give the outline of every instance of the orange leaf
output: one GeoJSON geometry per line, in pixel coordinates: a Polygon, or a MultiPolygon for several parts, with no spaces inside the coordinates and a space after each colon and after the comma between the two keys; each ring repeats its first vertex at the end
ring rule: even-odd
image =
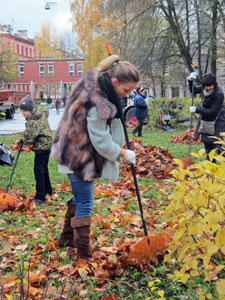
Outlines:
{"type": "Polygon", "coordinates": [[[116,300],[120,297],[119,296],[118,294],[109,294],[111,295],[107,295],[103,296],[102,300],[116,300]]]}

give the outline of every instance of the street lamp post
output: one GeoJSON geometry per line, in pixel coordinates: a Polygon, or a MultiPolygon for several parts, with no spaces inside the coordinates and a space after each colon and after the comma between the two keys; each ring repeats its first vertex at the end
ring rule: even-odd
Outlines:
{"type": "Polygon", "coordinates": [[[47,2],[45,6],[45,9],[48,10],[53,6],[53,7],[57,5],[57,2],[47,2]]]}

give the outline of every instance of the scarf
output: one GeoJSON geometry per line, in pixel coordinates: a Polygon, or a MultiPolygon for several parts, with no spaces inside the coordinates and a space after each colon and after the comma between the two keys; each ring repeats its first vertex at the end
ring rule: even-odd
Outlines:
{"type": "Polygon", "coordinates": [[[203,92],[204,96],[209,96],[213,93],[214,89],[208,92],[204,89],[203,92]]]}
{"type": "Polygon", "coordinates": [[[120,98],[118,98],[111,80],[107,72],[100,72],[99,71],[97,80],[99,85],[101,89],[106,95],[109,101],[116,106],[117,110],[117,113],[114,118],[120,118],[122,121],[123,116],[122,109],[120,101],[120,98]]]}

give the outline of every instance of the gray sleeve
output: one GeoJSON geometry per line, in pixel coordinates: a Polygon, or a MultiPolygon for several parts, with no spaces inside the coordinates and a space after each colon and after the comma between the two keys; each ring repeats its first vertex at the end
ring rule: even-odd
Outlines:
{"type": "Polygon", "coordinates": [[[93,146],[99,154],[108,160],[112,161],[116,161],[118,159],[120,152],[120,147],[117,143],[113,142],[109,127],[106,122],[106,119],[100,119],[98,116],[96,107],[94,107],[89,110],[87,117],[87,126],[88,132],[91,142],[93,146]]]}

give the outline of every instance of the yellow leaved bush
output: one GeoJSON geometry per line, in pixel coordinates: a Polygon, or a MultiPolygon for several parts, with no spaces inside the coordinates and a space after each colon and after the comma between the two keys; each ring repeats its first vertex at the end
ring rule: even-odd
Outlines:
{"type": "MultiPolygon", "coordinates": [[[[206,160],[204,149],[192,155],[200,161],[187,170],[183,169],[180,163],[178,168],[172,172],[173,176],[172,180],[174,188],[172,192],[168,195],[170,201],[168,206],[165,211],[165,218],[171,223],[174,228],[174,236],[172,240],[168,245],[168,254],[163,258],[167,261],[175,258],[180,263],[181,267],[174,278],[184,283],[192,276],[204,275],[204,281],[208,281],[215,285],[217,299],[223,299],[224,295],[224,285],[218,284],[224,282],[223,276],[224,272],[225,250],[225,158],[221,155],[215,155],[215,151],[210,152],[210,159],[215,158],[217,163],[206,160]]],[[[199,294],[203,300],[203,291],[199,290],[199,294]]]]}

